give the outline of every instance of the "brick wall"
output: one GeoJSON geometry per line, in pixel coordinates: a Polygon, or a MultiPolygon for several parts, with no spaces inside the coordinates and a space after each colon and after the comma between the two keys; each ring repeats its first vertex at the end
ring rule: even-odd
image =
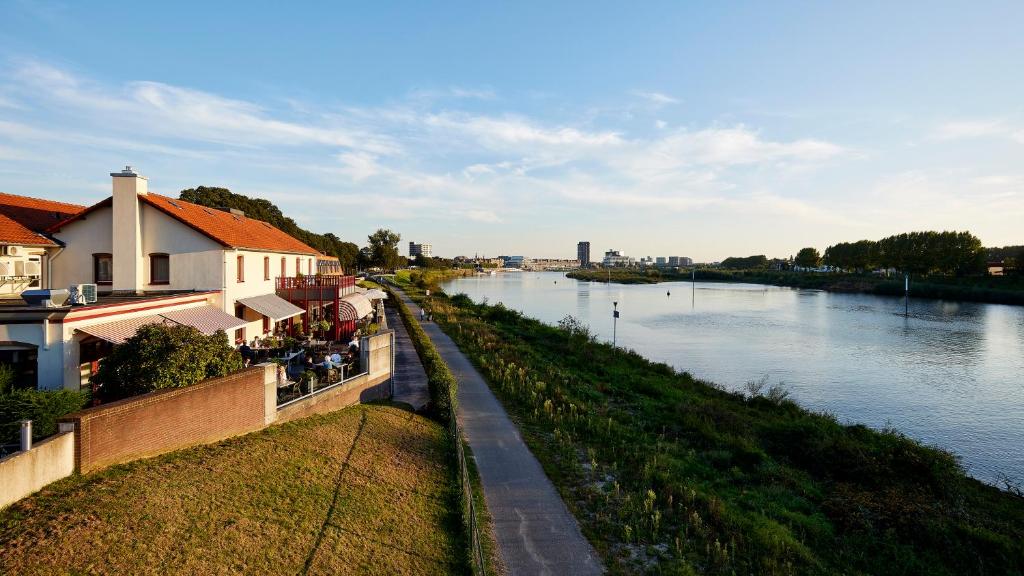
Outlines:
{"type": "Polygon", "coordinates": [[[75,435],[75,468],[83,473],[113,464],[150,456],[198,444],[211,442],[263,428],[266,423],[266,400],[265,367],[257,366],[220,378],[212,379],[187,387],[161,390],[84,410],[64,417],[59,421],[73,423],[75,435]]]}

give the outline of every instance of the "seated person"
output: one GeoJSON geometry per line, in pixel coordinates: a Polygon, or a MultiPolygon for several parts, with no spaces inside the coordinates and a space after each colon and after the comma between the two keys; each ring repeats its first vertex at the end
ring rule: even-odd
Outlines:
{"type": "Polygon", "coordinates": [[[254,354],[252,349],[247,343],[243,342],[238,350],[242,356],[244,365],[247,366],[251,363],[254,357],[254,354]]]}
{"type": "Polygon", "coordinates": [[[342,359],[341,355],[336,352],[334,352],[334,353],[330,355],[330,360],[333,364],[338,365],[342,364],[342,359]]]}

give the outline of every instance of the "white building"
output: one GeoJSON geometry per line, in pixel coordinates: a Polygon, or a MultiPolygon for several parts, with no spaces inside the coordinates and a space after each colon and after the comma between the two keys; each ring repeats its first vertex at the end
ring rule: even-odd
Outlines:
{"type": "MultiPolygon", "coordinates": [[[[236,211],[221,211],[151,193],[147,180],[129,169],[113,174],[113,196],[69,216],[72,204],[41,233],[14,228],[0,218],[0,245],[7,231],[6,242],[22,241],[29,253],[39,257],[40,274],[36,286],[57,289],[86,284],[97,286],[98,298],[94,303],[73,306],[57,292],[49,305],[13,298],[0,299],[0,362],[15,365],[23,386],[34,379],[38,387],[77,389],[97,367],[98,360],[108,353],[111,346],[133,335],[138,327],[152,322],[192,325],[207,334],[223,329],[237,342],[272,333],[295,316],[327,317],[345,321],[366,303],[341,301],[358,298],[351,276],[314,276],[322,266],[332,266],[316,250],[271,225],[236,211]],[[305,309],[291,303],[277,294],[286,294],[305,304],[305,309]]],[[[7,215],[2,203],[16,207],[34,200],[0,198],[0,215],[7,215]]],[[[56,213],[44,200],[39,209],[56,213]]]]}
{"type": "Polygon", "coordinates": [[[619,250],[609,249],[605,254],[601,264],[605,267],[628,267],[633,266],[635,262],[633,258],[626,256],[619,250]]]}
{"type": "Polygon", "coordinates": [[[432,257],[432,245],[427,243],[421,243],[409,242],[409,257],[414,258],[419,255],[429,258],[432,257]]]}

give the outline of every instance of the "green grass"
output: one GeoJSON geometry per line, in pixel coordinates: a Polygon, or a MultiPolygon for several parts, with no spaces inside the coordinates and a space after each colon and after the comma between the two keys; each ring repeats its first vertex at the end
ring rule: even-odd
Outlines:
{"type": "Polygon", "coordinates": [[[246,436],[115,467],[98,473],[64,479],[0,512],[0,574],[380,574],[459,574],[468,573],[457,507],[457,489],[449,463],[449,440],[442,425],[393,407],[370,404],[269,428],[246,436]]]}
{"type": "MultiPolygon", "coordinates": [[[[1024,499],[967,478],[953,455],[917,443],[895,432],[841,425],[828,415],[811,413],[769,390],[747,396],[728,392],[630,352],[593,341],[585,332],[560,330],[526,318],[501,306],[475,306],[467,297],[432,297],[436,320],[477,365],[519,425],[523,435],[613,573],[692,574],[1024,574],[1024,499]]],[[[419,298],[423,294],[410,284],[409,291],[419,298]]]]}

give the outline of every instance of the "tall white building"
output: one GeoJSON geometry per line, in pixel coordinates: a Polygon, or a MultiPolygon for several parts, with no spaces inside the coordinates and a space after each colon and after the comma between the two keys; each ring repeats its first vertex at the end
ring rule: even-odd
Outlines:
{"type": "Polygon", "coordinates": [[[432,257],[432,245],[428,243],[416,243],[409,241],[409,257],[414,258],[419,255],[429,258],[432,257]]]}

